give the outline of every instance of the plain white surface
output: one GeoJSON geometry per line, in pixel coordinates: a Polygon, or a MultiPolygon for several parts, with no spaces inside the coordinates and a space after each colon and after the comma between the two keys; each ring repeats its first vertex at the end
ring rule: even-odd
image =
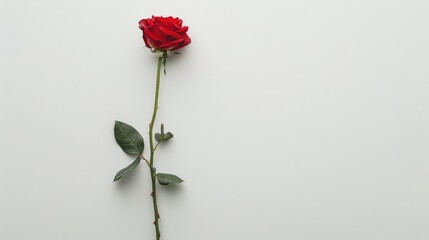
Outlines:
{"type": "Polygon", "coordinates": [[[0,6],[0,145],[0,239],[35,240],[154,239],[148,169],[141,167],[121,183],[112,183],[114,173],[131,162],[116,144],[113,137],[113,120],[120,120],[135,126],[146,137],[153,101],[156,59],[143,45],[137,23],[142,18],[157,15],[171,15],[183,18],[193,42],[178,56],[168,59],[167,74],[162,79],[158,124],[162,122],[176,137],[168,144],[159,148],[156,165],[159,171],[175,173],[187,181],[178,187],[160,188],[159,199],[163,240],[237,240],[283,239],[304,240],[429,240],[429,111],[429,4],[426,0],[292,1],[204,1],[20,0],[0,0],[0,6]]]}

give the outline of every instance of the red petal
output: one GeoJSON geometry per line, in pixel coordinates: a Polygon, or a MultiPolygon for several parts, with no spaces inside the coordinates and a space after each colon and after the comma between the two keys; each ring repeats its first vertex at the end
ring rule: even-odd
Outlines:
{"type": "Polygon", "coordinates": [[[177,39],[177,40],[162,44],[160,47],[161,49],[166,50],[171,50],[178,49],[174,47],[176,47],[181,43],[183,42],[183,39],[177,39]]]}
{"type": "Polygon", "coordinates": [[[189,28],[188,26],[183,26],[178,32],[177,30],[178,33],[187,32],[189,28]]]}
{"type": "Polygon", "coordinates": [[[143,38],[144,42],[146,46],[146,47],[151,48],[154,46],[151,46],[147,40],[147,39],[144,35],[143,38]]]}
{"type": "Polygon", "coordinates": [[[182,36],[177,33],[167,29],[167,28],[160,26],[159,28],[162,33],[166,36],[171,38],[176,39],[182,38],[182,36]]]}
{"type": "Polygon", "coordinates": [[[191,41],[190,37],[186,35],[183,42],[183,47],[191,43],[191,41]]]}
{"type": "Polygon", "coordinates": [[[150,31],[148,29],[144,28],[143,30],[143,34],[148,38],[152,40],[158,41],[162,41],[161,39],[150,31]]]}
{"type": "Polygon", "coordinates": [[[152,48],[160,48],[160,47],[162,43],[161,41],[156,41],[149,39],[147,39],[148,45],[152,48]]]}
{"type": "Polygon", "coordinates": [[[143,20],[139,21],[139,28],[141,29],[145,28],[149,28],[153,26],[155,24],[149,19],[141,19],[143,20]]]}

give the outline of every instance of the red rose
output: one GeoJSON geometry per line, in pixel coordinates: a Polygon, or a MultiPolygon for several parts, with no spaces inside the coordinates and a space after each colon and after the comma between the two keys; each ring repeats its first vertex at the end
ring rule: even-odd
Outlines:
{"type": "Polygon", "coordinates": [[[182,20],[178,18],[168,17],[158,17],[152,16],[152,18],[142,19],[139,23],[139,27],[143,32],[143,39],[147,47],[152,49],[161,50],[175,50],[186,46],[191,43],[191,40],[187,34],[188,26],[182,26],[182,20]]]}

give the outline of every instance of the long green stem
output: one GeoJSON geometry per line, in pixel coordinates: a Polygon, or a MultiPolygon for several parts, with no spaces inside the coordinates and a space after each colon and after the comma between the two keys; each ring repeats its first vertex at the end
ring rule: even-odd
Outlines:
{"type": "MultiPolygon", "coordinates": [[[[157,113],[158,107],[159,90],[160,84],[160,80],[161,68],[163,57],[159,57],[158,60],[157,72],[156,85],[155,98],[153,112],[151,121],[149,125],[149,132],[150,148],[151,152],[150,157],[150,164],[153,168],[154,166],[154,157],[155,149],[153,139],[153,128],[157,113]]],[[[156,174],[155,170],[152,168],[149,170],[151,171],[152,189],[152,193],[151,195],[153,200],[154,216],[154,223],[156,231],[156,240],[159,240],[160,238],[159,221],[158,221],[160,217],[157,204],[156,185],[156,174]]]]}

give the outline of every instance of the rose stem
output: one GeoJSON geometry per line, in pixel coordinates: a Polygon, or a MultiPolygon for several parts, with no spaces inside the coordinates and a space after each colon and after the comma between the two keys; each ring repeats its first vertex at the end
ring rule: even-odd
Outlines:
{"type": "Polygon", "coordinates": [[[151,173],[152,187],[152,191],[151,195],[153,200],[154,216],[155,219],[154,222],[155,227],[156,231],[156,240],[159,240],[160,238],[159,221],[158,223],[159,217],[158,206],[157,206],[156,183],[156,173],[154,169],[153,170],[155,147],[154,149],[153,136],[153,128],[158,108],[158,102],[160,82],[160,76],[161,68],[163,57],[158,57],[157,73],[156,86],[154,106],[152,117],[151,121],[149,125],[149,132],[150,148],[151,152],[150,157],[151,173]]]}

